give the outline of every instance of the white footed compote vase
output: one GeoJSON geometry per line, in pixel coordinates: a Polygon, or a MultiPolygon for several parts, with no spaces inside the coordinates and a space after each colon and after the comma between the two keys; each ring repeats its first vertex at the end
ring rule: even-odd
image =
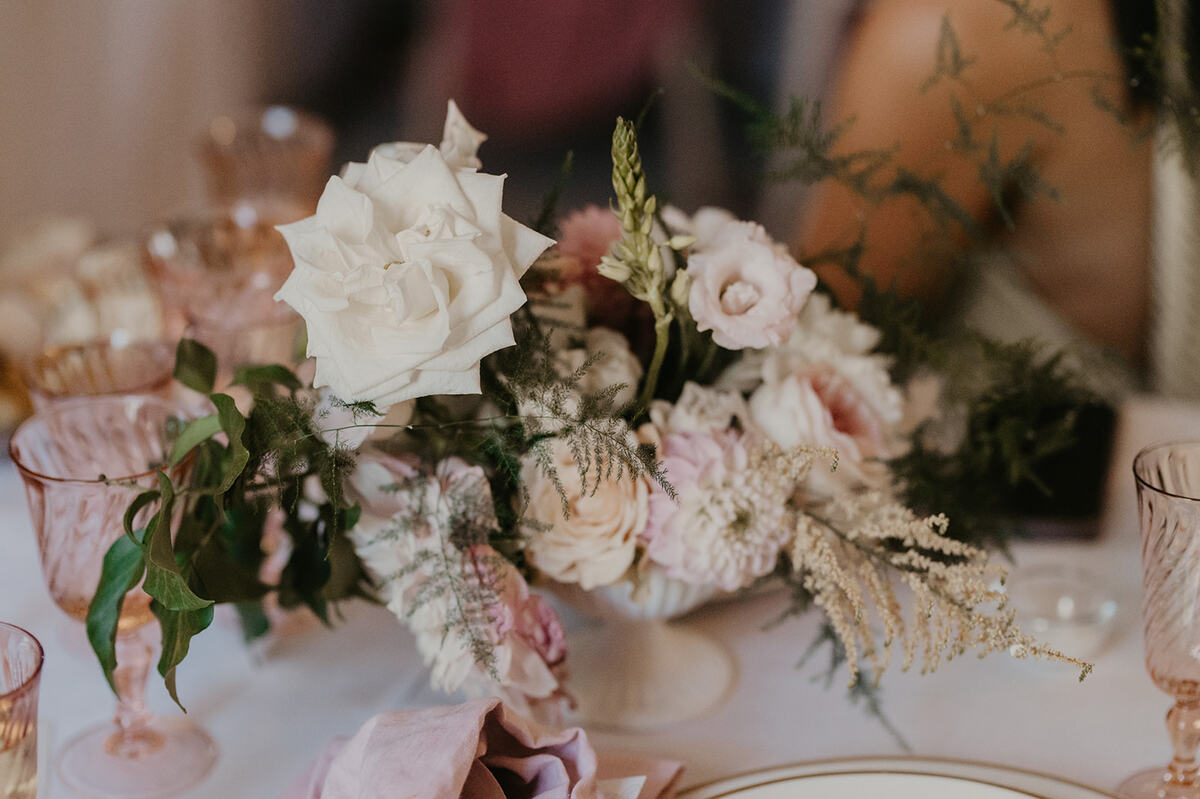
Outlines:
{"type": "MultiPolygon", "coordinates": [[[[22,478],[38,546],[45,583],[54,602],[72,618],[84,623],[100,580],[102,565],[113,543],[124,536],[123,516],[135,497],[156,483],[156,470],[166,465],[171,447],[167,428],[180,417],[177,405],[154,397],[129,395],[68,400],[45,407],[15,430],[9,445],[10,455],[22,478]]],[[[118,704],[112,721],[83,730],[57,752],[58,769],[65,782],[85,797],[136,799],[175,796],[196,787],[210,771],[218,754],[216,744],[203,729],[184,719],[153,718],[145,703],[145,687],[154,652],[151,640],[158,636],[150,599],[138,582],[126,593],[120,607],[115,644],[117,666],[112,676],[118,704]]],[[[146,511],[132,520],[135,527],[145,524],[146,511]]]]}
{"type": "Polygon", "coordinates": [[[655,731],[705,715],[723,703],[734,683],[737,671],[731,654],[720,642],[690,627],[672,621],[705,604],[719,592],[715,587],[695,585],[668,577],[659,569],[653,568],[639,575],[637,584],[628,579],[586,591],[573,584],[553,584],[553,593],[574,609],[595,620],[595,624],[570,633],[568,687],[576,703],[570,715],[571,722],[593,727],[633,731],[655,731]]]}
{"type": "Polygon", "coordinates": [[[1200,441],[1149,446],[1135,457],[1133,468],[1137,491],[1142,538],[1144,643],[1147,669],[1156,686],[1176,700],[1166,718],[1174,756],[1166,766],[1135,773],[1120,786],[1117,794],[1128,799],[1200,799],[1200,762],[1196,761],[1200,743],[1200,441]]]}

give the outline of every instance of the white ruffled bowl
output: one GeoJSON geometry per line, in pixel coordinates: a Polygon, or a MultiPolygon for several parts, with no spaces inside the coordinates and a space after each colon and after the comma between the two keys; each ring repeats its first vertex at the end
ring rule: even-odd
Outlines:
{"type": "Polygon", "coordinates": [[[554,584],[549,588],[562,602],[599,623],[572,632],[568,638],[568,687],[578,701],[570,721],[592,727],[637,731],[657,730],[702,716],[717,707],[727,696],[736,676],[733,658],[723,645],[685,623],[668,623],[719,595],[719,588],[694,585],[668,577],[660,569],[651,569],[639,575],[637,584],[628,579],[586,592],[576,585],[554,584]]]}

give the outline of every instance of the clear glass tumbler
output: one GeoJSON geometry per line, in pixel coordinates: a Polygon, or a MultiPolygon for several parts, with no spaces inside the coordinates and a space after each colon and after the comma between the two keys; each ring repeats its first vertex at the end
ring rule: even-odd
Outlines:
{"type": "Polygon", "coordinates": [[[38,696],[43,656],[43,648],[34,636],[20,627],[0,622],[0,799],[36,799],[38,756],[37,742],[38,696]]]}
{"type": "Polygon", "coordinates": [[[1137,492],[1142,539],[1144,643],[1147,669],[1156,686],[1176,701],[1165,718],[1175,755],[1165,767],[1152,768],[1134,775],[1119,786],[1118,794],[1129,799],[1200,799],[1200,763],[1196,760],[1200,743],[1200,442],[1160,444],[1143,449],[1134,460],[1133,469],[1137,492]]]}

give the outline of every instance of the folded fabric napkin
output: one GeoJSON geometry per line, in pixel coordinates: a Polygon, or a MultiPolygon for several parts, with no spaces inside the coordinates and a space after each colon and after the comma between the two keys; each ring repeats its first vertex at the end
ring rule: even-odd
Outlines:
{"type": "Polygon", "coordinates": [[[475,700],[455,706],[379,714],[368,721],[352,738],[333,741],[314,766],[283,795],[284,799],[513,799],[672,799],[682,767],[679,763],[629,756],[606,758],[601,764],[582,729],[549,730],[512,712],[497,698],[475,700]]]}

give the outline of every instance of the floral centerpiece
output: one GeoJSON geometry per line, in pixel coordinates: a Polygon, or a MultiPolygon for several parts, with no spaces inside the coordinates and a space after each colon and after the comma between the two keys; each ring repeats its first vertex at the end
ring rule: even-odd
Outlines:
{"type": "Polygon", "coordinates": [[[476,151],[483,139],[451,104],[441,147],[390,143],[329,181],[314,216],[282,227],[296,266],[278,295],[306,321],[312,381],[278,365],[242,367],[219,393],[213,354],[186,339],[179,348],[176,376],[210,396],[215,412],[179,427],[171,461],[192,464],[178,484],[162,473],[157,490],[143,494],[127,514],[127,536],[110,553],[89,618],[89,634],[104,667],[111,674],[116,619],[124,591],[142,578],[163,628],[162,671],[174,696],[175,669],[219,602],[236,603],[250,632],[262,632],[261,598],[274,591],[284,606],[305,605],[325,619],[328,603],[356,596],[384,603],[409,627],[439,689],[500,694],[518,707],[554,701],[564,694],[566,639],[557,615],[530,586],[555,584],[591,594],[623,586],[635,605],[666,584],[680,588],[669,612],[773,579],[787,585],[796,608],[824,612],[854,680],[861,661],[882,672],[894,647],[925,671],[968,649],[1050,657],[1089,667],[1038,644],[1017,627],[994,582],[1001,573],[985,552],[954,539],[945,516],[920,516],[902,505],[887,461],[906,452],[916,413],[876,352],[879,333],[817,292],[817,279],[759,226],[719,210],[660,208],[647,185],[632,124],[619,119],[613,138],[613,209],[590,208],[564,218],[556,241],[502,214],[503,177],[483,173],[476,151]],[[264,528],[282,527],[291,553],[277,581],[260,581],[264,528]],[[158,509],[141,530],[130,521],[149,506],[158,509]],[[896,589],[912,592],[912,614],[904,614],[896,589]]]}

